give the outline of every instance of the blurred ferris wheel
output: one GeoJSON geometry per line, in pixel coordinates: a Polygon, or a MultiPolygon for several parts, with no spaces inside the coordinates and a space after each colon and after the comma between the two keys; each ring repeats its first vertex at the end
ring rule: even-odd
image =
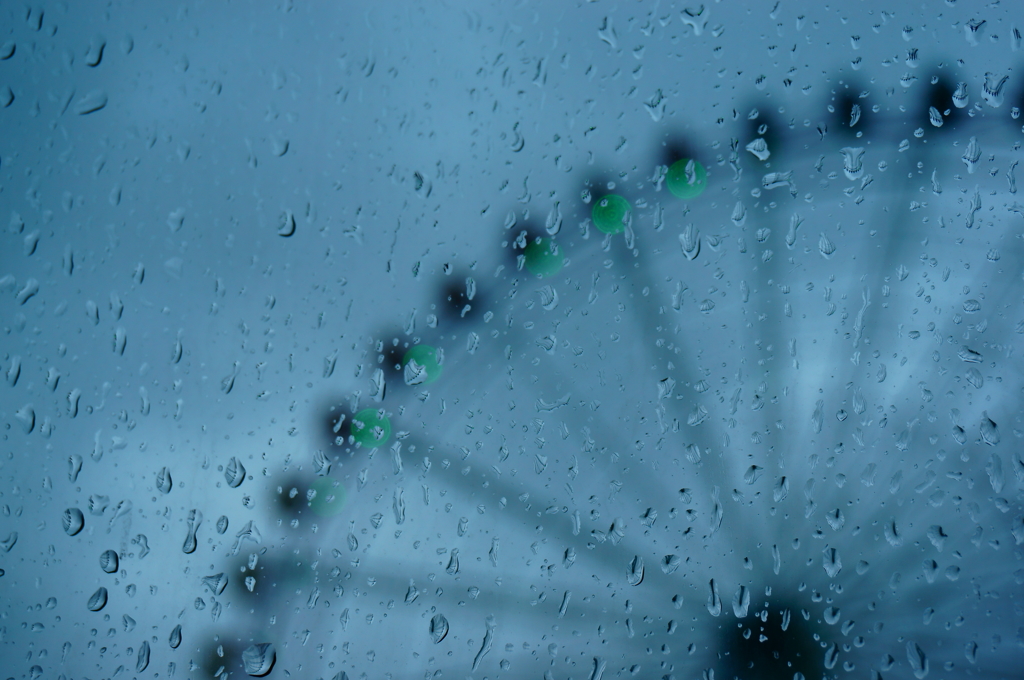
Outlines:
{"type": "Polygon", "coordinates": [[[333,550],[288,601],[324,657],[302,667],[326,676],[386,667],[397,676],[468,674],[594,678],[636,674],[670,677],[830,677],[847,672],[1011,676],[1021,655],[1021,641],[985,631],[1019,629],[1022,611],[1012,595],[1019,573],[1021,457],[1004,445],[1018,432],[1019,362],[1007,341],[1019,333],[1021,288],[1014,220],[1016,111],[963,104],[963,87],[936,75],[918,110],[891,110],[853,88],[836,89],[828,120],[803,122],[754,106],[728,120],[731,142],[704,148],[683,136],[656,139],[654,152],[626,168],[578,176],[546,204],[535,199],[510,209],[498,227],[502,255],[440,271],[439,296],[426,312],[372,338],[350,397],[327,408],[317,481],[292,486],[297,516],[321,513],[321,535],[290,539],[304,551],[333,550]]]}

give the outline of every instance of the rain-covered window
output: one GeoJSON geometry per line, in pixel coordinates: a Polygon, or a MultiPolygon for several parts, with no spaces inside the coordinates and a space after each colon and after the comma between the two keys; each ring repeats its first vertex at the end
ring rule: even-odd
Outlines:
{"type": "Polygon", "coordinates": [[[0,678],[20,678],[600,679],[1020,678],[1024,664],[1024,98],[1024,15],[1017,0],[600,2],[115,2],[0,1],[0,678]]]}

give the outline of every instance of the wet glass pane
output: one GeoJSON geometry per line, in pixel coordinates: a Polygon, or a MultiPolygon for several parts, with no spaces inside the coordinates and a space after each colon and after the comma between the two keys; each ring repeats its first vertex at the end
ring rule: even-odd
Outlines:
{"type": "Polygon", "coordinates": [[[1024,364],[1022,136],[1024,17],[1014,3],[734,2],[275,3],[0,3],[0,417],[0,676],[7,678],[646,678],[1017,678],[1024,663],[1024,364]]]}

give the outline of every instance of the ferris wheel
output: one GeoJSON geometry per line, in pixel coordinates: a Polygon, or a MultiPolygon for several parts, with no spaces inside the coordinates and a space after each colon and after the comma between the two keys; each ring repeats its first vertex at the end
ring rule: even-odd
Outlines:
{"type": "Polygon", "coordinates": [[[975,668],[984,646],[952,631],[976,629],[975,617],[1015,620],[1005,562],[995,559],[966,569],[965,555],[978,550],[1011,550],[1021,540],[1020,505],[1006,495],[1022,460],[1004,449],[1021,386],[1013,350],[988,339],[1013,337],[1020,322],[1020,246],[1012,238],[1016,146],[1004,143],[1016,118],[993,124],[984,108],[956,108],[956,85],[936,76],[923,105],[913,112],[881,109],[872,98],[843,88],[828,104],[833,117],[813,122],[754,106],[728,123],[730,143],[703,148],[682,137],[655,137],[651,152],[615,168],[574,176],[558,194],[576,199],[515,205],[493,226],[496,250],[438,272],[434,302],[395,329],[373,329],[350,394],[329,402],[314,416],[322,440],[313,465],[277,488],[298,523],[316,522],[316,533],[290,538],[261,579],[287,581],[287,602],[322,655],[313,673],[353,677],[375,666],[418,667],[427,674],[476,673],[592,678],[630,673],[671,677],[829,677],[845,672],[975,668]],[[985,486],[988,506],[966,492],[985,486]]]}

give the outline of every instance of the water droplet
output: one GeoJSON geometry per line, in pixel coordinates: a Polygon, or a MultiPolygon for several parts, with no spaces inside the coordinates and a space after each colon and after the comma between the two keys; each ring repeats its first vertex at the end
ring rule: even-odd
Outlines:
{"type": "Polygon", "coordinates": [[[907,658],[915,677],[920,680],[927,676],[929,672],[929,661],[925,653],[917,643],[909,640],[906,645],[907,658]]]}
{"type": "Polygon", "coordinates": [[[792,191],[792,171],[787,172],[776,172],[765,174],[762,178],[762,188],[766,190],[771,190],[789,185],[792,191]]]}
{"type": "Polygon", "coordinates": [[[182,549],[185,554],[191,554],[197,549],[197,532],[202,520],[202,513],[196,509],[192,509],[189,513],[187,523],[187,534],[182,546],[182,549]]]}
{"type": "Polygon", "coordinates": [[[997,424],[989,418],[987,412],[983,412],[980,428],[981,438],[987,444],[993,446],[997,445],[1001,440],[997,424]]]}
{"type": "Polygon", "coordinates": [[[750,592],[747,587],[741,585],[735,594],[732,603],[734,614],[737,618],[743,618],[747,616],[750,603],[750,592]]]}
{"type": "Polygon", "coordinates": [[[837,549],[830,547],[826,547],[823,552],[823,565],[826,572],[830,578],[835,578],[842,569],[842,563],[838,553],[837,549]]]}
{"type": "Polygon", "coordinates": [[[116,327],[113,340],[113,351],[122,357],[126,348],[126,330],[122,327],[116,327]]]}
{"type": "Polygon", "coordinates": [[[431,384],[439,378],[443,369],[443,352],[428,345],[415,345],[407,351],[403,359],[403,375],[405,383],[411,385],[431,384]]]}
{"type": "Polygon", "coordinates": [[[736,226],[741,226],[744,224],[746,217],[746,209],[742,202],[738,201],[734,207],[731,215],[731,219],[736,226]]]}
{"type": "Polygon", "coordinates": [[[244,670],[248,675],[255,677],[262,677],[268,675],[273,668],[276,662],[276,651],[274,647],[271,643],[259,643],[251,646],[242,652],[242,659],[244,670]]]}
{"type": "Polygon", "coordinates": [[[644,575],[644,560],[637,554],[630,562],[627,573],[627,583],[631,586],[638,586],[643,581],[644,575]]]}
{"type": "Polygon", "coordinates": [[[955,88],[955,90],[952,96],[952,102],[956,108],[963,108],[967,106],[969,97],[968,94],[967,84],[964,82],[958,82],[955,88]]]}
{"type": "Polygon", "coordinates": [[[830,669],[834,668],[838,660],[839,654],[839,648],[836,643],[832,643],[826,650],[824,660],[824,666],[826,669],[830,669]]]}
{"type": "Polygon", "coordinates": [[[22,430],[27,434],[31,433],[36,427],[36,410],[32,407],[31,403],[26,403],[26,405],[14,412],[14,417],[18,423],[22,424],[22,430]]]}
{"type": "Polygon", "coordinates": [[[400,525],[404,523],[405,519],[405,512],[406,508],[404,498],[404,489],[401,487],[397,487],[394,492],[393,499],[393,511],[395,516],[396,524],[400,525]]]}
{"type": "Polygon", "coordinates": [[[603,20],[601,27],[598,30],[598,35],[600,39],[606,43],[614,50],[617,46],[617,36],[611,19],[606,16],[603,20]]]}
{"type": "Polygon", "coordinates": [[[108,599],[108,592],[106,588],[100,586],[90,597],[87,603],[87,607],[90,611],[97,612],[101,610],[106,606],[108,599]]]}
{"type": "Polygon", "coordinates": [[[77,101],[74,106],[73,111],[79,115],[87,115],[103,109],[108,104],[108,95],[102,90],[92,90],[77,101]]]}
{"type": "Polygon", "coordinates": [[[84,515],[81,510],[74,508],[67,508],[62,515],[62,524],[66,533],[70,536],[75,536],[84,528],[84,515]]]}
{"type": "Polygon", "coordinates": [[[232,457],[225,467],[224,476],[227,484],[232,488],[237,488],[245,481],[246,471],[242,463],[236,457],[232,457]]]}
{"type": "Polygon", "coordinates": [[[981,150],[976,137],[972,136],[966,149],[961,159],[965,164],[971,174],[975,172],[981,154],[981,150]]]}
{"type": "Polygon", "coordinates": [[[835,531],[839,531],[845,524],[845,516],[841,509],[837,508],[835,510],[830,512],[826,515],[826,519],[830,526],[835,531]]]}
{"type": "Polygon", "coordinates": [[[272,152],[275,156],[280,157],[286,154],[290,147],[290,143],[288,139],[274,136],[275,137],[271,137],[271,146],[272,152]]]}
{"type": "Polygon", "coordinates": [[[85,57],[85,62],[88,67],[96,67],[101,63],[106,45],[106,41],[101,37],[96,37],[91,42],[85,57]]]}
{"type": "Polygon", "coordinates": [[[432,639],[435,644],[440,643],[447,635],[449,631],[449,624],[445,616],[439,613],[432,617],[429,626],[429,631],[432,639]]]}
{"type": "Polygon", "coordinates": [[[678,237],[683,254],[689,260],[693,260],[700,254],[700,231],[692,224],[688,224],[683,231],[678,237]]]}
{"type": "Polygon", "coordinates": [[[171,490],[173,486],[173,483],[169,469],[167,467],[163,467],[157,474],[156,482],[156,486],[159,491],[164,494],[168,494],[171,490]]]}
{"type": "Polygon", "coordinates": [[[968,347],[962,347],[958,352],[958,357],[963,361],[967,363],[980,363],[983,359],[982,355],[978,352],[968,347]]]}
{"type": "Polygon", "coordinates": [[[895,518],[893,518],[885,524],[883,532],[887,541],[891,546],[896,547],[902,546],[903,542],[903,537],[899,531],[895,518]]]}
{"type": "Polygon", "coordinates": [[[118,570],[119,562],[117,553],[113,550],[106,550],[100,555],[100,559],[99,561],[101,569],[108,574],[114,573],[118,570]]]}
{"type": "Polygon", "coordinates": [[[835,252],[835,246],[827,236],[822,233],[820,236],[818,244],[818,248],[821,255],[827,259],[835,252]]]}
{"type": "Polygon", "coordinates": [[[843,155],[844,165],[844,172],[848,179],[853,180],[859,179],[863,174],[863,157],[865,150],[863,147],[845,147],[840,150],[843,155]]]}
{"type": "Polygon", "coordinates": [[[218,596],[222,594],[228,585],[228,578],[223,572],[214,575],[203,577],[202,582],[204,586],[214,595],[218,596]]]}
{"type": "Polygon", "coordinates": [[[83,462],[83,457],[75,453],[68,456],[68,477],[70,482],[75,483],[77,480],[82,468],[83,462]]]}
{"type": "Polygon", "coordinates": [[[789,490],[789,484],[787,476],[782,476],[777,482],[773,490],[773,497],[775,502],[780,502],[788,496],[789,490]]]}
{"type": "Polygon", "coordinates": [[[459,573],[460,566],[459,559],[459,550],[455,548],[451,550],[449,562],[446,568],[446,572],[450,575],[455,575],[459,573]]]}
{"type": "Polygon", "coordinates": [[[684,8],[681,14],[681,18],[684,24],[688,26],[692,29],[695,36],[700,36],[707,25],[708,19],[704,16],[705,8],[703,4],[693,8],[684,8]]]}
{"type": "Polygon", "coordinates": [[[994,108],[998,107],[1004,102],[1003,89],[1009,77],[1008,75],[1001,76],[987,71],[985,75],[985,80],[982,86],[982,96],[988,105],[994,108]]]}
{"type": "Polygon", "coordinates": [[[759,137],[746,145],[746,150],[755,156],[760,161],[767,161],[771,154],[764,138],[759,137]]]}
{"type": "Polygon", "coordinates": [[[289,211],[283,211],[279,217],[277,231],[278,235],[286,238],[293,236],[296,230],[296,221],[294,215],[289,211]]]}
{"type": "Polygon", "coordinates": [[[989,460],[985,467],[987,473],[989,477],[991,487],[996,494],[1001,493],[1005,480],[1001,458],[994,451],[990,456],[989,460]]]}
{"type": "Polygon", "coordinates": [[[707,602],[707,607],[708,611],[711,615],[716,617],[720,615],[722,611],[722,605],[717,586],[714,579],[711,579],[709,583],[709,594],[707,602]]]}
{"type": "Polygon", "coordinates": [[[180,645],[182,641],[182,628],[180,624],[177,624],[172,630],[169,636],[169,646],[173,649],[177,649],[180,645]]]}
{"type": "Polygon", "coordinates": [[[854,127],[859,121],[861,117],[862,113],[861,108],[859,104],[854,103],[851,107],[849,123],[849,127],[854,127]]]}

